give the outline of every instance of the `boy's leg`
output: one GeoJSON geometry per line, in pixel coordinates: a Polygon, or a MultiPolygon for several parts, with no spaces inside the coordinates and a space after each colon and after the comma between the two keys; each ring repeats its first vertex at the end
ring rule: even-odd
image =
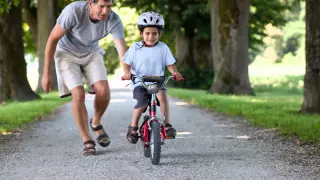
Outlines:
{"type": "Polygon", "coordinates": [[[128,141],[131,143],[136,144],[138,140],[138,123],[142,113],[147,106],[148,104],[148,95],[146,91],[143,87],[135,87],[133,91],[133,98],[137,100],[137,103],[134,108],[133,115],[131,123],[128,128],[127,137],[128,141]]]}
{"type": "Polygon", "coordinates": [[[137,100],[137,104],[134,107],[133,116],[131,124],[132,127],[138,127],[138,122],[141,116],[141,115],[146,107],[147,107],[148,103],[148,96],[147,91],[144,87],[138,86],[139,87],[135,87],[133,91],[133,98],[137,100]]]}
{"type": "Polygon", "coordinates": [[[135,109],[134,108],[133,115],[133,116],[131,124],[132,127],[138,127],[138,123],[142,113],[143,113],[144,109],[148,106],[146,105],[139,108],[135,109]]]}
{"type": "Polygon", "coordinates": [[[160,103],[160,108],[162,115],[166,116],[165,117],[164,124],[166,132],[166,138],[171,138],[169,139],[175,138],[176,134],[176,130],[174,129],[170,123],[170,118],[169,120],[170,115],[170,111],[168,98],[165,90],[160,90],[157,94],[157,98],[160,103]]]}
{"type": "Polygon", "coordinates": [[[133,144],[136,144],[138,140],[138,124],[140,117],[147,105],[145,105],[145,106],[137,108],[134,109],[133,114],[133,118],[131,123],[128,128],[127,137],[128,141],[133,144]]]}
{"type": "Polygon", "coordinates": [[[164,124],[165,122],[165,124],[170,123],[169,116],[170,118],[170,111],[168,99],[167,95],[165,91],[166,90],[161,90],[156,94],[157,98],[160,103],[160,110],[163,116],[165,116],[164,124]]]}

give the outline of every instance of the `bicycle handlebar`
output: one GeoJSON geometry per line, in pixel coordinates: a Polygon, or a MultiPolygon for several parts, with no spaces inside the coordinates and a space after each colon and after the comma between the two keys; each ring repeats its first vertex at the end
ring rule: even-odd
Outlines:
{"type": "MultiPolygon", "coordinates": [[[[163,82],[163,87],[167,84],[170,79],[175,80],[176,77],[171,75],[172,76],[167,76],[167,78],[164,77],[166,76],[140,76],[132,75],[131,78],[132,81],[135,78],[139,79],[145,88],[146,87],[148,86],[144,83],[147,82],[161,82],[158,80],[161,78],[166,78],[164,79],[165,80],[161,79],[163,82]],[[158,77],[159,79],[157,79],[158,77]]],[[[184,81],[184,80],[183,76],[180,80],[180,81],[184,81]]],[[[121,79],[124,80],[125,80],[124,76],[122,76],[121,79]]]]}

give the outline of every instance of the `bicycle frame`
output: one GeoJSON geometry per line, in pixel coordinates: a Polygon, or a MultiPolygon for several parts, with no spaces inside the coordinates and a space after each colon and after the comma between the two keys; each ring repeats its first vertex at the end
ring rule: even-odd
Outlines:
{"type": "MultiPolygon", "coordinates": [[[[158,121],[161,125],[161,134],[162,144],[164,144],[164,142],[166,135],[164,126],[162,122],[163,121],[158,118],[157,119],[156,112],[156,94],[152,94],[151,97],[151,101],[149,105],[149,118],[144,120],[148,122],[143,122],[140,128],[141,129],[143,129],[143,137],[144,145],[146,148],[149,144],[149,133],[151,129],[151,125],[150,125],[152,121],[158,121]]],[[[142,132],[139,133],[142,134],[142,132]]]]}
{"type": "MultiPolygon", "coordinates": [[[[157,105],[156,95],[159,90],[163,89],[169,80],[175,76],[170,76],[165,79],[164,80],[164,76],[152,77],[148,77],[132,76],[131,79],[134,83],[135,78],[139,79],[142,84],[146,89],[151,96],[151,100],[148,104],[149,115],[144,116],[144,120],[139,129],[140,139],[143,144],[144,150],[144,157],[150,157],[152,164],[156,165],[160,162],[161,152],[161,147],[164,143],[166,136],[165,128],[163,123],[165,115],[163,119],[158,118],[156,113],[157,105]],[[145,84],[145,82],[154,82],[154,84],[145,84]]],[[[121,78],[124,80],[124,77],[121,78]]]]}

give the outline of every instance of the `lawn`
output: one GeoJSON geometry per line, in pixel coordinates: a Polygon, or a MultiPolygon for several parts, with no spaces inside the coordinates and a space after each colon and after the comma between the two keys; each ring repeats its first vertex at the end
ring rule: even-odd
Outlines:
{"type": "Polygon", "coordinates": [[[299,112],[301,104],[303,100],[303,76],[302,72],[304,67],[300,65],[295,67],[280,65],[272,65],[268,66],[254,65],[250,70],[250,78],[251,84],[257,96],[233,96],[210,94],[203,90],[194,90],[176,89],[172,88],[168,91],[170,95],[183,99],[191,103],[196,104],[203,108],[212,109],[216,111],[230,115],[243,117],[247,119],[249,123],[259,127],[278,129],[283,134],[298,137],[303,141],[318,143],[320,142],[320,115],[315,115],[303,114],[299,112]],[[298,68],[299,72],[294,70],[298,68]]]}
{"type": "Polygon", "coordinates": [[[59,98],[57,92],[53,92],[49,94],[40,94],[43,99],[25,102],[9,102],[0,105],[0,134],[7,134],[12,130],[21,127],[27,123],[35,121],[44,116],[53,112],[60,106],[66,102],[70,101],[70,98],[62,98],[64,99],[59,98]]]}

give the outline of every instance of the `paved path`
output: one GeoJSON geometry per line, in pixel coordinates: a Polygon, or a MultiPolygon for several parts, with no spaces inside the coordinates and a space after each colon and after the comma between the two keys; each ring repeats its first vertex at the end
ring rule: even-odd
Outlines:
{"type": "MultiPolygon", "coordinates": [[[[107,148],[97,147],[99,156],[82,157],[82,144],[77,130],[71,116],[71,104],[69,103],[60,108],[54,115],[43,119],[43,121],[32,124],[30,129],[25,132],[16,134],[11,137],[1,137],[0,142],[0,180],[7,180],[39,180],[110,179],[149,179],[170,179],[175,180],[234,179],[253,180],[266,179],[271,180],[320,179],[319,154],[309,146],[298,147],[291,143],[282,140],[272,132],[265,130],[259,130],[249,126],[241,119],[228,117],[201,109],[178,100],[170,98],[173,123],[179,133],[176,140],[167,140],[162,149],[162,157],[159,165],[155,166],[150,163],[149,159],[144,157],[140,143],[136,145],[129,144],[125,137],[127,126],[131,119],[131,113],[134,103],[130,89],[123,88],[126,83],[112,84],[112,100],[102,122],[112,139],[111,145],[107,148]]],[[[86,102],[90,118],[93,112],[93,96],[88,94],[86,102]]]]}

